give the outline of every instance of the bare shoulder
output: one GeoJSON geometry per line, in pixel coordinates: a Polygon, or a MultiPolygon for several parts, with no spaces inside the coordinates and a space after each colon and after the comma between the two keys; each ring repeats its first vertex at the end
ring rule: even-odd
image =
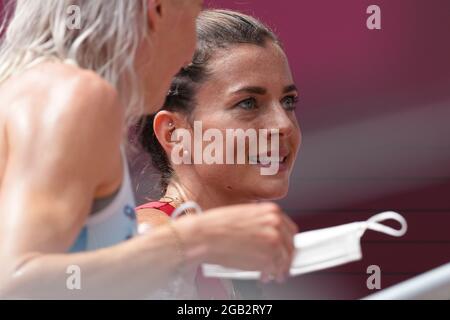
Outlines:
{"type": "Polygon", "coordinates": [[[93,141],[98,136],[109,135],[110,138],[119,136],[122,132],[124,109],[121,105],[117,91],[109,83],[93,72],[60,63],[45,63],[12,79],[0,91],[2,99],[1,107],[7,116],[8,120],[15,124],[10,127],[18,128],[22,125],[28,129],[19,132],[29,132],[34,134],[33,129],[43,132],[47,130],[61,130],[60,134],[69,133],[73,130],[84,129],[84,133],[93,135],[93,141]]]}
{"type": "Polygon", "coordinates": [[[121,170],[120,146],[123,135],[123,119],[124,109],[121,105],[117,92],[113,87],[95,73],[60,63],[44,63],[14,78],[9,79],[0,89],[0,107],[6,118],[6,128],[8,139],[8,144],[13,147],[9,151],[17,154],[20,159],[34,158],[40,162],[46,161],[48,166],[55,162],[60,167],[73,168],[71,167],[86,168],[84,176],[93,175],[100,176],[99,184],[117,184],[121,170]],[[46,155],[43,159],[44,150],[46,155]]]}
{"type": "Polygon", "coordinates": [[[0,92],[3,101],[8,101],[8,114],[14,115],[18,111],[23,117],[22,111],[33,116],[34,121],[39,121],[39,114],[46,114],[50,113],[55,117],[70,118],[82,115],[85,121],[109,120],[113,124],[121,121],[124,111],[120,104],[120,100],[117,92],[114,87],[94,72],[61,63],[49,62],[38,66],[15,77],[10,79],[0,92]]]}

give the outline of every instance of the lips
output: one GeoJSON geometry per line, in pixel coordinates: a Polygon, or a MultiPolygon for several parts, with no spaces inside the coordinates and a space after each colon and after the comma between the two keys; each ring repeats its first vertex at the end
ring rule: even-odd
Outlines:
{"type": "Polygon", "coordinates": [[[266,167],[270,167],[272,163],[277,163],[282,164],[286,163],[288,157],[287,156],[279,157],[273,157],[265,155],[263,156],[259,155],[261,156],[250,156],[249,159],[250,164],[257,164],[266,167]]]}

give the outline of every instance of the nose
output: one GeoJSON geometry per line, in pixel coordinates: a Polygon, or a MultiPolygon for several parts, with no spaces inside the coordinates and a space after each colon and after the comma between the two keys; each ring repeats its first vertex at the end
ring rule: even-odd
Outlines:
{"type": "Polygon", "coordinates": [[[279,104],[276,108],[272,108],[273,112],[272,111],[270,117],[272,120],[272,128],[279,130],[280,137],[287,138],[291,136],[295,131],[297,127],[296,122],[295,115],[287,111],[279,104]]]}

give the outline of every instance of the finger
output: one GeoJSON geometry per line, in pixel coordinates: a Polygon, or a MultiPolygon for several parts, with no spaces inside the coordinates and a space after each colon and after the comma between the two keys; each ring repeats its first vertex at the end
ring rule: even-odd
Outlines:
{"type": "Polygon", "coordinates": [[[293,221],[290,217],[285,214],[283,216],[284,221],[288,227],[290,232],[294,235],[298,233],[299,231],[297,224],[294,222],[293,221]]]}
{"type": "Polygon", "coordinates": [[[273,267],[269,268],[266,268],[263,272],[262,270],[260,281],[265,284],[269,283],[275,279],[274,273],[275,274],[276,274],[273,267]]]}
{"type": "MultiPolygon", "coordinates": [[[[287,230],[287,226],[281,225],[281,226],[272,230],[272,232],[276,232],[278,239],[275,247],[272,247],[268,253],[270,256],[269,261],[265,269],[265,273],[271,275],[276,279],[283,280],[289,272],[291,264],[294,249],[293,246],[292,236],[290,234],[287,230]]],[[[267,280],[266,278],[263,280],[267,280]]]]}
{"type": "Polygon", "coordinates": [[[279,214],[283,214],[283,212],[279,205],[275,203],[271,202],[266,202],[258,204],[258,210],[262,211],[271,212],[279,214]]]}
{"type": "Polygon", "coordinates": [[[290,246],[283,252],[284,256],[283,254],[284,261],[283,259],[284,268],[283,271],[285,276],[289,275],[293,260],[295,252],[295,248],[293,244],[293,242],[291,239],[290,246]]]}
{"type": "Polygon", "coordinates": [[[293,256],[295,250],[294,241],[294,236],[295,234],[290,226],[285,223],[283,223],[281,227],[281,229],[283,244],[287,251],[288,255],[288,259],[292,260],[292,256],[293,256]]]}
{"type": "Polygon", "coordinates": [[[289,273],[290,267],[290,263],[289,254],[286,250],[282,250],[280,257],[279,257],[277,262],[278,264],[278,268],[276,278],[277,282],[281,283],[284,282],[287,277],[289,273]]]}
{"type": "Polygon", "coordinates": [[[280,264],[282,261],[282,256],[283,254],[281,250],[277,250],[275,254],[272,250],[271,254],[270,261],[269,262],[265,264],[265,266],[262,271],[261,280],[262,283],[268,283],[274,280],[276,280],[279,275],[280,271],[280,264]]]}
{"type": "Polygon", "coordinates": [[[287,216],[281,208],[281,207],[276,204],[271,202],[269,202],[261,204],[261,208],[264,209],[281,216],[283,220],[288,226],[290,231],[294,234],[298,233],[298,227],[289,216],[287,216]]]}
{"type": "Polygon", "coordinates": [[[280,263],[281,272],[285,275],[288,275],[290,270],[295,252],[295,248],[294,244],[293,235],[289,229],[288,225],[284,225],[282,231],[283,248],[282,249],[282,259],[280,263]]]}
{"type": "Polygon", "coordinates": [[[295,247],[294,238],[297,233],[298,229],[294,224],[290,218],[286,216],[285,223],[285,235],[286,241],[288,248],[288,250],[291,255],[291,261],[295,252],[295,247]]]}

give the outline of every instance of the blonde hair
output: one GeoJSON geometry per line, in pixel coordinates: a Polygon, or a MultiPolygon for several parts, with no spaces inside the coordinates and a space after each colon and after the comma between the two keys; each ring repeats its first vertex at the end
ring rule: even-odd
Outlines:
{"type": "Polygon", "coordinates": [[[143,89],[138,78],[135,63],[136,53],[141,42],[147,35],[147,0],[18,0],[8,4],[11,18],[5,30],[0,48],[0,84],[15,74],[45,59],[70,60],[75,61],[80,68],[92,70],[116,88],[125,107],[128,121],[142,114],[144,107],[144,98],[143,89]],[[81,25],[79,29],[69,28],[66,21],[71,15],[70,9],[73,5],[80,9],[81,17],[81,25]]]}

